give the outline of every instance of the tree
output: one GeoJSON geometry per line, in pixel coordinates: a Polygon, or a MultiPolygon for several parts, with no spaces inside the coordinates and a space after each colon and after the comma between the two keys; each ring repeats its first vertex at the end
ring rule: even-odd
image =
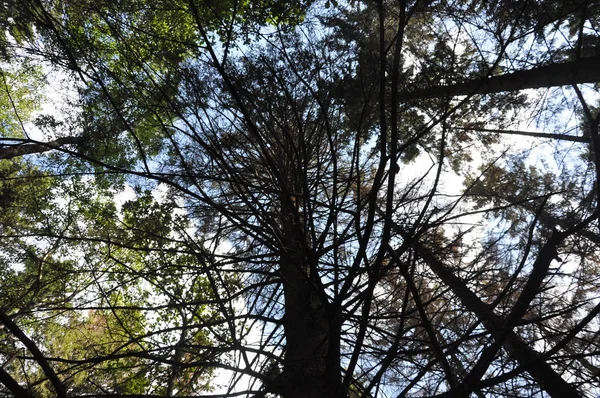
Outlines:
{"type": "Polygon", "coordinates": [[[0,380],[6,392],[18,396],[198,396],[220,388],[217,396],[343,397],[358,396],[585,396],[598,394],[597,258],[600,172],[597,97],[597,42],[600,5],[593,1],[536,0],[507,2],[454,1],[294,2],[282,7],[278,2],[91,2],[77,0],[68,2],[34,1],[8,3],[2,52],[69,75],[78,96],[66,104],[70,111],[60,123],[48,115],[37,118],[38,136],[29,133],[25,109],[10,107],[22,131],[8,135],[0,156],[6,162],[4,208],[19,208],[1,217],[5,266],[0,311],[3,363],[0,380]],[[540,132],[521,127],[532,119],[540,132]],[[537,141],[513,141],[518,134],[537,141]]]}

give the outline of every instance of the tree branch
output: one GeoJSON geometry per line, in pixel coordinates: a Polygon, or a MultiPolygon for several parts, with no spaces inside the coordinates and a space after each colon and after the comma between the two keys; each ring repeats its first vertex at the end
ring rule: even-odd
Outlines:
{"type": "Polygon", "coordinates": [[[32,395],[28,391],[18,384],[18,382],[11,377],[10,374],[0,367],[0,381],[7,389],[11,391],[15,398],[32,398],[32,395]]]}
{"type": "MultiPolygon", "coordinates": [[[[543,355],[533,349],[512,330],[507,333],[503,333],[504,325],[504,319],[494,313],[492,308],[486,304],[468,287],[464,281],[457,276],[448,268],[428,249],[417,241],[414,241],[412,245],[417,254],[429,267],[452,291],[469,311],[473,312],[495,339],[502,339],[502,343],[505,349],[511,357],[521,364],[544,390],[553,397],[581,397],[580,392],[573,386],[562,378],[544,359],[543,355]]],[[[411,239],[400,225],[393,223],[394,230],[406,239],[411,239]]]]}
{"type": "Polygon", "coordinates": [[[67,396],[66,389],[42,353],[37,346],[21,329],[4,311],[0,310],[0,321],[13,335],[19,339],[31,353],[53,386],[58,398],[66,398],[67,396]]]}

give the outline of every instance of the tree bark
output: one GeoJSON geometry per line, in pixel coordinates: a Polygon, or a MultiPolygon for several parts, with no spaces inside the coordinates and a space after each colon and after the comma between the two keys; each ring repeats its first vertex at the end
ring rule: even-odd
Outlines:
{"type": "Polygon", "coordinates": [[[283,374],[281,378],[281,394],[287,398],[304,398],[343,397],[342,389],[339,344],[340,326],[336,318],[328,315],[327,303],[323,299],[317,280],[318,275],[311,275],[311,268],[299,228],[292,222],[287,222],[282,226],[285,238],[284,243],[285,249],[280,258],[280,272],[283,282],[285,302],[284,328],[286,343],[283,374]]]}
{"type": "Polygon", "coordinates": [[[46,142],[40,142],[33,140],[22,140],[19,144],[9,145],[0,145],[0,159],[9,159],[29,154],[41,153],[60,148],[65,145],[74,144],[78,144],[84,141],[84,138],[80,137],[63,137],[52,141],[46,142]]]}
{"type": "Polygon", "coordinates": [[[512,92],[521,90],[570,85],[575,84],[600,82],[600,56],[585,58],[574,61],[554,64],[497,76],[486,77],[448,86],[437,86],[415,91],[407,91],[399,94],[399,98],[404,101],[429,98],[439,98],[479,94],[489,94],[503,92],[512,92]]]}

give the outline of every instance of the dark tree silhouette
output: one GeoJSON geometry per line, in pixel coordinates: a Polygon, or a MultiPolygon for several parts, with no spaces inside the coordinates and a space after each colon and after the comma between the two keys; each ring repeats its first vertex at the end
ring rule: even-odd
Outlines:
{"type": "Polygon", "coordinates": [[[6,1],[2,13],[2,69],[6,69],[0,113],[6,120],[0,150],[0,229],[2,233],[0,305],[0,394],[24,397],[146,397],[191,396],[373,397],[404,396],[452,397],[519,396],[584,397],[599,394],[598,325],[598,276],[600,147],[598,106],[600,5],[595,1],[530,0],[526,1],[293,1],[67,1],[6,1]],[[44,72],[70,82],[54,115],[34,114],[30,80],[42,86],[44,72]]]}

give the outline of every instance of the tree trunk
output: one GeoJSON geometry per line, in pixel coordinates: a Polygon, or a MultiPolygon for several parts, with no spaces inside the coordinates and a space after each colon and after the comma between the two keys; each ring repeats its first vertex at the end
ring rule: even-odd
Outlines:
{"type": "Polygon", "coordinates": [[[84,138],[80,137],[62,137],[53,141],[45,142],[40,142],[33,140],[21,140],[18,144],[0,145],[0,159],[9,159],[29,154],[42,153],[52,150],[60,149],[63,145],[76,145],[84,142],[84,138]]]}
{"type": "Polygon", "coordinates": [[[343,397],[342,391],[339,343],[340,325],[336,318],[328,315],[327,304],[323,299],[316,276],[311,274],[310,261],[301,238],[301,234],[292,221],[283,225],[285,249],[281,256],[279,266],[284,288],[285,304],[284,326],[286,345],[281,391],[282,395],[287,398],[304,398],[343,397]]]}
{"type": "Polygon", "coordinates": [[[494,129],[471,127],[452,127],[455,129],[473,131],[493,133],[509,135],[514,135],[534,137],[545,139],[550,139],[574,142],[585,143],[590,143],[592,138],[585,136],[573,136],[565,134],[549,133],[534,132],[526,131],[506,130],[502,129],[494,129]]]}
{"type": "Polygon", "coordinates": [[[512,92],[527,89],[543,88],[576,84],[600,82],[600,56],[585,58],[574,61],[549,65],[502,75],[482,78],[448,86],[437,86],[415,91],[400,93],[398,97],[402,100],[408,100],[430,98],[439,98],[478,94],[489,94],[501,92],[512,92]]]}

